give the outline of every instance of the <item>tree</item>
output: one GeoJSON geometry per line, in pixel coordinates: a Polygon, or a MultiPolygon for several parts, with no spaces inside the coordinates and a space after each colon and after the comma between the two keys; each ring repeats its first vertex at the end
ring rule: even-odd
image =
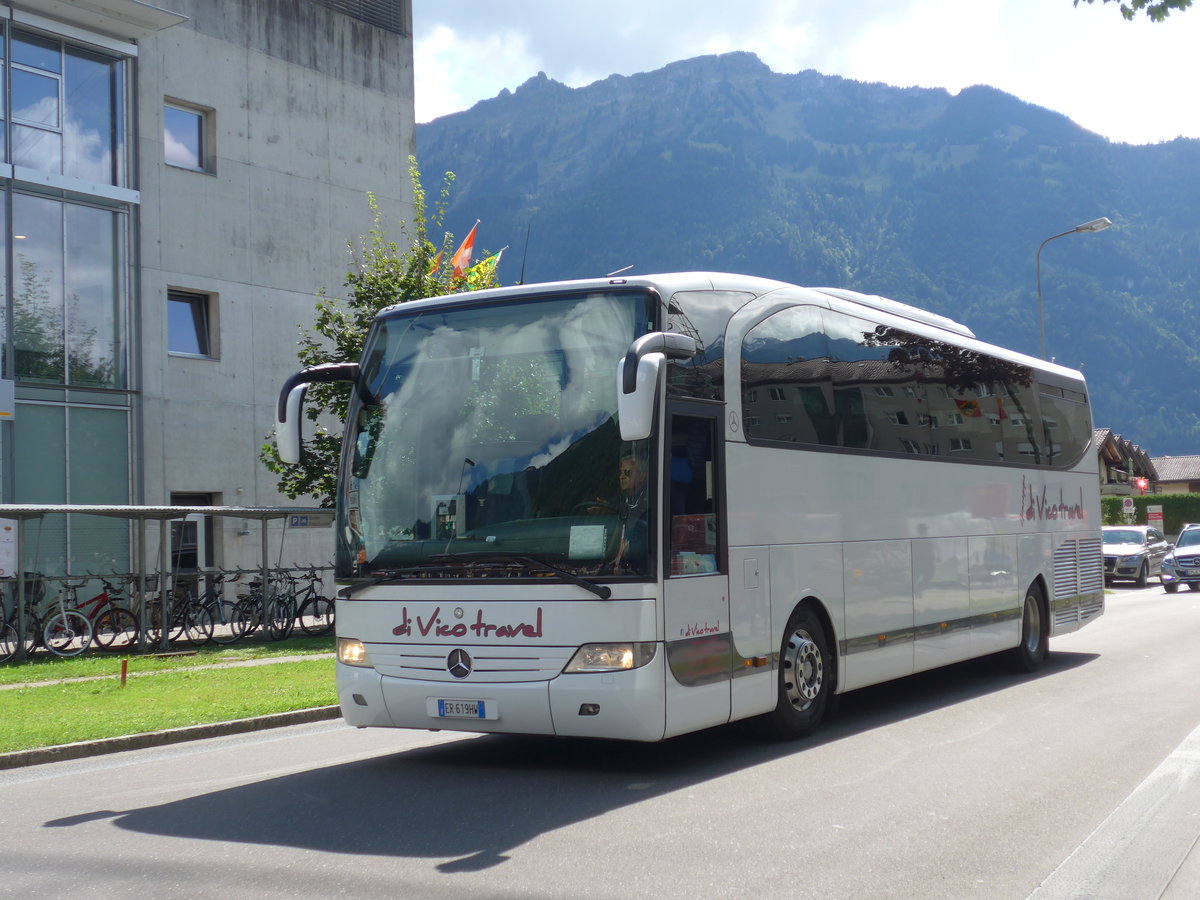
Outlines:
{"type": "MultiPolygon", "coordinates": [[[[436,207],[430,213],[415,157],[409,157],[409,172],[413,188],[413,219],[399,225],[406,246],[388,237],[375,196],[367,194],[376,225],[357,241],[348,243],[353,262],[345,277],[346,299],[330,298],[324,288],[319,292],[315,320],[310,329],[302,326],[297,357],[302,367],[358,359],[374,316],[384,307],[411,300],[497,286],[495,258],[487,258],[456,277],[447,251],[453,246],[453,235],[444,231],[440,245],[435,245],[428,236],[430,226],[441,229],[454,175],[447,171],[436,207]]],[[[279,477],[278,489],[288,497],[312,496],[325,508],[333,505],[342,439],[341,424],[347,416],[351,387],[344,383],[311,385],[304,413],[314,427],[313,437],[303,443],[303,457],[297,465],[282,464],[272,441],[263,444],[259,460],[279,477]]]]}
{"type": "MultiPolygon", "coordinates": [[[[1123,17],[1127,20],[1133,20],[1137,12],[1144,11],[1151,20],[1157,22],[1162,22],[1168,17],[1172,10],[1182,11],[1192,6],[1192,0],[1102,0],[1103,3],[1118,2],[1123,17]]],[[[1074,0],[1074,6],[1078,6],[1081,0],[1074,0]]],[[[1083,0],[1083,2],[1094,3],[1096,0],[1083,0]]]]}

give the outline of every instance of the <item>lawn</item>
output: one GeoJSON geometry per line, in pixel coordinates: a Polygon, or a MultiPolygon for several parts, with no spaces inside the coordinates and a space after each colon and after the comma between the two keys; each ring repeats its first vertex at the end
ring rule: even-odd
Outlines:
{"type": "Polygon", "coordinates": [[[230,645],[207,645],[196,648],[180,648],[165,654],[113,654],[96,650],[77,657],[64,659],[39,651],[28,662],[0,665],[0,685],[50,681],[59,679],[119,675],[122,659],[128,659],[129,673],[181,669],[248,660],[264,660],[283,656],[332,654],[334,646],[334,637],[295,638],[280,642],[246,640],[230,645]]]}
{"type": "Polygon", "coordinates": [[[120,659],[106,656],[30,663],[0,668],[0,683],[22,685],[0,690],[0,752],[8,752],[331,705],[336,704],[332,637],[274,644],[242,644],[179,656],[134,656],[129,659],[126,686],[120,686],[120,659]],[[245,666],[216,667],[223,663],[304,654],[312,659],[245,666]],[[89,680],[60,681],[81,677],[89,680]]]}

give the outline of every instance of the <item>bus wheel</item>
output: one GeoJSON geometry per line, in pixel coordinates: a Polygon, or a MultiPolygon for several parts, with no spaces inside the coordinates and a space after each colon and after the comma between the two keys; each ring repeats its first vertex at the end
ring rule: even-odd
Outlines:
{"type": "Polygon", "coordinates": [[[1045,662],[1048,655],[1048,625],[1045,603],[1040,590],[1036,585],[1031,585],[1026,592],[1022,611],[1020,641],[1017,647],[1008,652],[1008,659],[1013,669],[1019,672],[1034,672],[1045,662]]]}
{"type": "Polygon", "coordinates": [[[793,611],[784,635],[779,662],[778,699],[776,709],[768,715],[772,733],[780,739],[794,739],[806,736],[818,726],[825,712],[833,687],[834,677],[833,661],[824,629],[812,610],[802,606],[793,611]]]}

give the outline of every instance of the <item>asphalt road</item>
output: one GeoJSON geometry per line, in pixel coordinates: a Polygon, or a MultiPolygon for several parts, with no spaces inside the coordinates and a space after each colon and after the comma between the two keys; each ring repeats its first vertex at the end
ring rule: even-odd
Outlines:
{"type": "Polygon", "coordinates": [[[1048,668],[1034,676],[1016,676],[982,660],[848,695],[819,737],[798,745],[764,743],[736,725],[656,745],[378,731],[321,723],[0,772],[0,895],[43,897],[615,897],[1028,898],[1190,899],[1200,895],[1200,860],[1191,858],[1200,830],[1200,593],[1117,587],[1109,594],[1107,615],[1076,634],[1054,640],[1048,668]]]}

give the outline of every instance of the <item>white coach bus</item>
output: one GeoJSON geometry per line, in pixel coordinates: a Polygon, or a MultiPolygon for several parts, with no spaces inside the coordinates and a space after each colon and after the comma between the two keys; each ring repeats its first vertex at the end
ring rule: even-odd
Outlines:
{"type": "Polygon", "coordinates": [[[655,740],[756,716],[782,738],[805,735],[819,723],[832,695],[974,657],[1003,653],[1022,671],[1044,663],[1049,638],[1078,629],[1104,611],[1097,466],[1087,390],[1081,373],[980,342],[963,324],[879,297],[727,274],[685,273],[507,287],[394,305],[377,315],[360,361],[312,367],[290,378],[280,395],[276,441],[286,462],[298,459],[304,390],[313,382],[354,382],[337,496],[337,687],[344,718],[351,725],[655,740]]]}

